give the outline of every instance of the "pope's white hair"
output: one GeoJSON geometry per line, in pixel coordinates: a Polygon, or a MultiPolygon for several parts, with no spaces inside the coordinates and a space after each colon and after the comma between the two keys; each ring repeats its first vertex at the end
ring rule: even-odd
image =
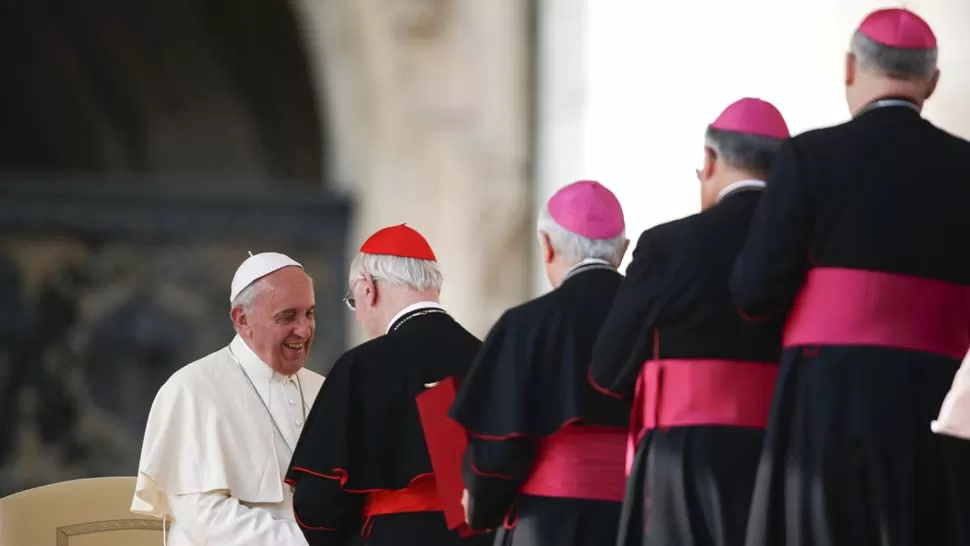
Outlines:
{"type": "Polygon", "coordinates": [[[363,253],[358,253],[352,261],[348,278],[351,285],[366,274],[376,280],[380,280],[393,285],[402,286],[413,290],[422,291],[431,289],[440,290],[443,284],[443,276],[436,261],[394,256],[363,253]]]}
{"type": "Polygon", "coordinates": [[[231,304],[231,308],[239,307],[249,312],[257,299],[262,293],[266,292],[269,287],[264,277],[257,280],[246,287],[235,297],[231,304]]]}
{"type": "Polygon", "coordinates": [[[625,251],[626,239],[625,230],[616,237],[609,239],[593,239],[578,235],[566,229],[557,223],[549,214],[548,205],[544,205],[540,211],[537,222],[537,231],[547,235],[554,251],[566,262],[571,265],[586,259],[601,259],[617,267],[622,260],[625,251]]]}

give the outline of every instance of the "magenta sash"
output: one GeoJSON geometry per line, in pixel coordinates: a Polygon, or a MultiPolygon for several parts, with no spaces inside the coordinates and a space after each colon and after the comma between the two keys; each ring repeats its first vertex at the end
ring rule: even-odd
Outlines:
{"type": "Polygon", "coordinates": [[[625,489],[624,456],[626,431],[621,428],[578,425],[567,425],[558,432],[539,441],[537,459],[534,469],[520,491],[529,495],[622,502],[625,489]]]}
{"type": "Polygon", "coordinates": [[[662,359],[647,361],[641,369],[636,386],[627,445],[626,474],[630,472],[637,443],[649,429],[688,426],[719,425],[758,428],[762,429],[766,427],[779,366],[773,363],[716,359],[662,359]]]}
{"type": "Polygon", "coordinates": [[[970,347],[970,286],[904,275],[842,268],[816,268],[809,271],[802,289],[796,299],[786,325],[784,347],[823,345],[856,345],[906,349],[949,356],[961,361],[970,347]]]}

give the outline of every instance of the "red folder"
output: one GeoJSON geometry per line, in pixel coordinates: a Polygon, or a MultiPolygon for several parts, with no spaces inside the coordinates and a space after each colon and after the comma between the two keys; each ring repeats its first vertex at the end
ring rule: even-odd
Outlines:
{"type": "Polygon", "coordinates": [[[448,412],[456,396],[456,383],[454,378],[448,378],[418,395],[416,401],[433,469],[440,498],[444,507],[446,522],[449,529],[456,530],[464,536],[471,534],[466,522],[461,500],[464,488],[462,474],[463,456],[468,443],[464,429],[457,423],[448,417],[448,412]]]}

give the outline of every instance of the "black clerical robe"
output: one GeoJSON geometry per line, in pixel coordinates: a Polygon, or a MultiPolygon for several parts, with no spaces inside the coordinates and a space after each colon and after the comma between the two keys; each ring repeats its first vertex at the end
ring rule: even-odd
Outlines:
{"type": "Polygon", "coordinates": [[[756,325],[746,323],[738,314],[727,288],[732,266],[743,243],[761,193],[757,180],[735,184],[717,205],[701,213],[649,229],[641,235],[626,276],[596,342],[590,372],[590,381],[607,396],[635,398],[631,432],[636,451],[632,460],[618,542],[619,546],[739,546],[743,543],[749,501],[778,368],[781,322],[778,318],[756,325]]]}
{"type": "Polygon", "coordinates": [[[622,275],[604,263],[585,263],[573,269],[557,289],[506,312],[493,327],[460,390],[451,411],[451,417],[465,428],[470,437],[465,459],[464,483],[471,497],[469,520],[473,528],[499,528],[495,543],[505,546],[596,546],[613,544],[624,487],[625,430],[629,414],[628,403],[599,395],[586,381],[593,340],[610,306],[622,275]]]}
{"type": "Polygon", "coordinates": [[[970,216],[965,208],[970,201],[970,144],[926,122],[911,104],[892,100],[838,126],[807,132],[784,145],[732,276],[731,287],[741,312],[754,319],[788,314],[780,374],[753,497],[747,542],[748,546],[804,545],[821,546],[946,546],[970,543],[970,442],[933,434],[930,428],[970,342],[970,216]]]}
{"type": "Polygon", "coordinates": [[[358,544],[405,546],[484,546],[493,540],[487,533],[464,538],[446,525],[444,502],[438,494],[436,473],[429,454],[416,397],[441,380],[463,377],[482,343],[439,308],[421,308],[405,314],[391,325],[389,333],[361,344],[345,353],[333,366],[311,410],[285,479],[294,489],[294,512],[310,546],[358,544]]]}

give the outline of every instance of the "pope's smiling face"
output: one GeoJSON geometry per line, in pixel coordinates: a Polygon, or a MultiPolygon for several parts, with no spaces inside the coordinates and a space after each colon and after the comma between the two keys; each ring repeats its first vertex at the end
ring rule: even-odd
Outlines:
{"type": "Polygon", "coordinates": [[[238,332],[260,359],[277,372],[287,376],[296,373],[304,366],[309,353],[315,328],[315,299],[312,281],[300,267],[286,267],[268,275],[256,282],[261,283],[257,294],[248,309],[236,307],[232,311],[232,317],[238,332]]]}

